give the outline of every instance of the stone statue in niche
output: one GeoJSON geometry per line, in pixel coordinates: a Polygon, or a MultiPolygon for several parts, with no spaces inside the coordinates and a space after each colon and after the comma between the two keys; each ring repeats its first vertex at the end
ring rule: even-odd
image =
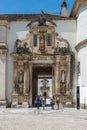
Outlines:
{"type": "Polygon", "coordinates": [[[66,74],[65,70],[62,70],[61,73],[61,80],[60,85],[61,89],[61,93],[65,93],[66,91],[66,74]]]}
{"type": "Polygon", "coordinates": [[[45,36],[43,35],[41,35],[39,39],[40,49],[40,50],[44,50],[45,48],[45,36]]]}
{"type": "Polygon", "coordinates": [[[62,92],[60,93],[66,93],[66,84],[61,82],[60,87],[61,87],[60,91],[62,92]]]}
{"type": "Polygon", "coordinates": [[[24,81],[24,71],[22,70],[18,72],[18,83],[23,83],[24,81]]]}
{"type": "Polygon", "coordinates": [[[65,83],[66,78],[66,74],[65,70],[62,70],[61,73],[61,82],[64,83],[65,83]]]}

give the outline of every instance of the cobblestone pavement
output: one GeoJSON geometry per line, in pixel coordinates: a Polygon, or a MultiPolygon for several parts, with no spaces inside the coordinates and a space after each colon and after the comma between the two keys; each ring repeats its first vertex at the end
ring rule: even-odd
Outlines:
{"type": "Polygon", "coordinates": [[[65,108],[61,110],[51,110],[51,108],[47,108],[44,110],[43,111],[41,107],[38,111],[36,108],[10,108],[8,109],[4,108],[0,108],[0,130],[87,130],[87,110],[83,110],[83,109],[78,110],[74,108],[65,108]]]}

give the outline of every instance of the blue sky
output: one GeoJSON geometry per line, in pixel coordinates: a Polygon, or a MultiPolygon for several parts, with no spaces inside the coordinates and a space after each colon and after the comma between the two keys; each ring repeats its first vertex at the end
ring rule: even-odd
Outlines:
{"type": "MultiPolygon", "coordinates": [[[[37,14],[41,12],[42,9],[45,13],[54,14],[59,14],[60,12],[60,10],[61,4],[63,0],[0,0],[0,14],[37,14]]],[[[68,12],[70,13],[72,8],[75,1],[76,0],[66,0],[68,7],[68,12]]]]}

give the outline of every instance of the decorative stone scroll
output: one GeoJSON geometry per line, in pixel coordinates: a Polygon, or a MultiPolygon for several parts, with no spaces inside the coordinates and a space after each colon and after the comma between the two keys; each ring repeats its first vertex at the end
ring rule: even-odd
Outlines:
{"type": "Polygon", "coordinates": [[[56,44],[54,52],[56,54],[64,54],[69,52],[69,46],[68,41],[67,41],[62,38],[61,39],[59,38],[56,39],[56,44]]]}
{"type": "Polygon", "coordinates": [[[27,42],[22,43],[22,41],[18,39],[16,41],[16,53],[19,54],[29,54],[30,52],[29,48],[27,46],[27,42]]]}

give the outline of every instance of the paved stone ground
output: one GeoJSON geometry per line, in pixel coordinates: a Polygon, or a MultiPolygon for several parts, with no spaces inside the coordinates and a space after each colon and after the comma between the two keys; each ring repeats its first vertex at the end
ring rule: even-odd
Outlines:
{"type": "Polygon", "coordinates": [[[38,110],[35,108],[21,108],[23,109],[17,108],[18,109],[10,108],[8,109],[4,108],[0,108],[0,130],[87,130],[87,110],[83,110],[83,109],[78,110],[74,108],[65,108],[61,110],[51,110],[51,108],[47,108],[44,110],[43,111],[41,107],[40,110],[38,110]]]}

